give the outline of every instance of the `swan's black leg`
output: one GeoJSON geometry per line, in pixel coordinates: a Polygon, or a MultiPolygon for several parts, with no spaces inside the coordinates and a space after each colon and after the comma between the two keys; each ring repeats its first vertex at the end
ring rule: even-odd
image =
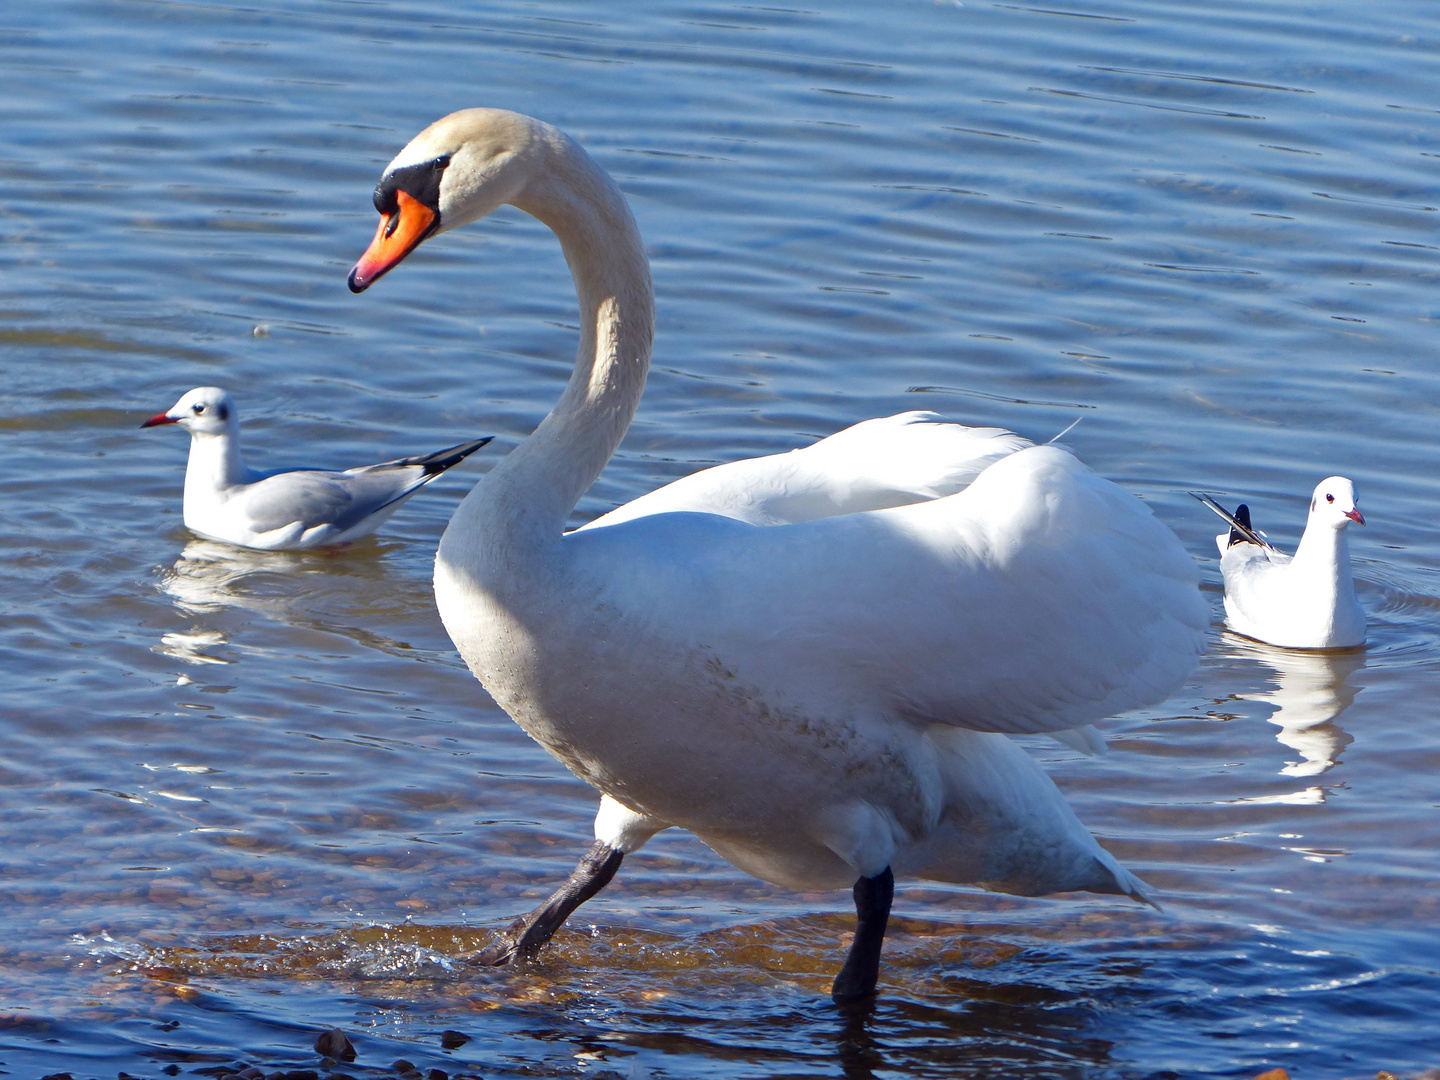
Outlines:
{"type": "Polygon", "coordinates": [[[616,873],[623,858],[623,852],[597,840],[581,859],[567,880],[548,900],[532,911],[518,918],[506,930],[501,932],[483,949],[468,958],[474,963],[495,966],[507,964],[517,957],[529,957],[537,953],[573,911],[607,885],[616,873]]]}
{"type": "Polygon", "coordinates": [[[862,877],[856,882],[853,892],[858,921],[854,940],[846,960],[832,987],[832,999],[840,1004],[873,996],[876,988],[881,950],[893,899],[894,880],[892,871],[887,867],[882,873],[871,878],[862,877]]]}

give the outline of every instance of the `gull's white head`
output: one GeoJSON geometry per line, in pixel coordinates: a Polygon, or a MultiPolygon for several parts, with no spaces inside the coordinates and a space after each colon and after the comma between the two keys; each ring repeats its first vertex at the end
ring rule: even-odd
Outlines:
{"type": "Polygon", "coordinates": [[[1365,520],[1357,506],[1357,497],[1353,483],[1345,477],[1333,476],[1320,482],[1313,493],[1309,515],[1309,523],[1322,523],[1334,529],[1343,529],[1352,521],[1365,526],[1365,520]]]}
{"type": "Polygon", "coordinates": [[[382,218],[371,244],[349,275],[349,288],[358,294],[400,262],[427,238],[476,220],[519,198],[532,178],[544,171],[536,167],[545,157],[548,148],[562,141],[572,150],[577,149],[563,133],[549,125],[517,113],[496,109],[474,108],[453,113],[433,123],[413,139],[387,166],[374,193],[374,204],[382,218]]]}
{"type": "Polygon", "coordinates": [[[178,424],[190,431],[192,435],[221,435],[233,431],[237,421],[235,406],[231,397],[225,390],[217,387],[199,387],[188,392],[168,411],[150,418],[140,425],[145,428],[166,424],[178,424]]]}

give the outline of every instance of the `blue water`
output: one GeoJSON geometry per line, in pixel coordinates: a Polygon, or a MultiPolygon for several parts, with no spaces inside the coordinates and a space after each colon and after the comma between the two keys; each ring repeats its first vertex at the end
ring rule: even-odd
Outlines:
{"type": "Polygon", "coordinates": [[[1250,1076],[1273,1065],[1321,1079],[1438,1066],[1440,682],[1440,366],[1440,9],[1415,3],[1158,2],[721,5],[58,2],[0,10],[0,597],[0,1069],[16,1077],[184,1074],[242,1061],[274,1069],[316,1068],[315,1032],[341,1025],[361,1052],[352,1075],[394,1075],[392,1060],[489,1077],[1250,1076]],[[1096,836],[1162,893],[1163,915],[1102,897],[1022,900],[902,881],[876,1010],[845,1017],[825,997],[854,916],[844,893],[793,894],[747,879],[686,835],[661,834],[529,971],[471,971],[454,958],[555,885],[587,843],[594,796],[518,732],[462,667],[435,615],[427,579],[439,532],[468,483],[532,429],[557,395],[574,353],[574,292],[552,236],[514,210],[429,245],[367,295],[351,296],[344,276],[375,228],[369,194],[385,161],[429,120],[474,104],[516,108],[560,125],[586,145],[629,195],[652,258],[660,312],[654,370],[627,443],[577,511],[577,522],[705,464],[791,448],[865,417],[920,407],[1044,439],[1083,416],[1066,440],[1093,467],[1144,497],[1204,565],[1216,622],[1203,664],[1170,702],[1106,723],[1113,751],[1099,761],[1032,743],[1096,836]],[[137,425],[199,384],[223,384],[238,398],[251,463],[349,466],[496,434],[496,442],[406,506],[376,538],[337,554],[248,554],[193,540],[179,521],[184,436],[137,425]],[[1329,660],[1270,651],[1221,632],[1212,518],[1187,491],[1245,502],[1277,543],[1294,545],[1314,482],[1336,472],[1356,480],[1369,528],[1351,532],[1370,648],[1329,660]]]}

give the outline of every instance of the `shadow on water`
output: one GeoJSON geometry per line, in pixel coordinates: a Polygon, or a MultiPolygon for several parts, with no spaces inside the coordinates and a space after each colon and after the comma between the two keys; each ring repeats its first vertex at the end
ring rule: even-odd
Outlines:
{"type": "MultiPolygon", "coordinates": [[[[501,1030],[546,1045],[570,1061],[536,1073],[533,1047],[516,1075],[571,1075],[577,1064],[618,1064],[620,1076],[651,1076],[653,1065],[679,1054],[698,1075],[877,1077],[897,1067],[912,1075],[978,1076],[1011,1069],[1032,1076],[1079,1077],[1110,1064],[1111,1041],[1096,1033],[1097,1000],[1093,988],[1067,986],[1050,975],[1067,966],[1058,951],[953,924],[902,918],[891,943],[887,980],[879,999],[839,1008],[827,996],[850,921],[840,914],[756,922],[683,937],[625,927],[563,931],[546,957],[517,969],[475,969],[462,959],[488,937],[479,928],[406,924],[295,934],[223,935],[181,946],[144,946],[99,936],[76,944],[102,963],[111,995],[132,1001],[139,990],[172,1003],[165,1014],[190,1028],[198,1022],[192,1011],[253,1012],[256,1027],[275,1014],[274,994],[283,986],[296,1027],[304,1030],[303,1008],[317,1025],[355,1008],[379,1021],[356,1040],[368,1065],[379,1055],[378,1040],[410,1060],[437,1028],[459,1028],[477,1040],[467,1048],[470,1064],[491,1074],[510,1075],[504,1055],[493,1052],[501,1030]]],[[[289,1058],[289,1068],[314,1064],[301,1055],[289,1058]]]]}
{"type": "Polygon", "coordinates": [[[1356,992],[1369,996],[1363,1026],[1379,1032],[1424,1026],[1415,1005],[1427,979],[1419,972],[1376,969],[1330,952],[1294,949],[1260,930],[1168,917],[1105,902],[993,900],[997,908],[964,921],[898,918],[887,946],[879,999],[839,1009],[827,994],[852,922],[844,913],[775,918],[683,935],[624,925],[566,927],[541,959],[516,968],[476,969],[464,960],[489,933],[472,925],[358,924],[342,930],[291,923],[289,930],[165,936],[171,941],[123,941],[105,934],[75,937],[67,964],[18,965],[54,992],[63,978],[71,1004],[51,1020],[0,1019],[0,1048],[10,1052],[53,1039],[49,1061],[69,1043],[72,1027],[86,1054],[96,1053],[93,1025],[130,1040],[111,1054],[155,1063],[184,1061],[192,1068],[247,1061],[269,1070],[315,1068],[314,1035],[331,1026],[345,1027],[360,1054],[351,1075],[386,1075],[397,1057],[456,1076],[667,1077],[681,1060],[687,1076],[876,1078],[886,1076],[1160,1077],[1185,1075],[1210,1043],[1248,1032],[1270,1043],[1295,1036],[1283,1014],[1305,1011],[1308,1023],[1356,1024],[1356,992]],[[1274,975],[1258,985],[1238,955],[1258,954],[1274,975]]]}

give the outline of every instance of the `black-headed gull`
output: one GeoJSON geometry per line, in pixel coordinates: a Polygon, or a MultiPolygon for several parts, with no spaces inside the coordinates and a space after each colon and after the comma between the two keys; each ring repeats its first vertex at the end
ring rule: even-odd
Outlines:
{"type": "Polygon", "coordinates": [[[261,550],[305,549],[342,544],[374,532],[414,493],[491,440],[484,438],[429,454],[340,471],[298,469],[263,472],[247,468],[241,456],[237,410],[229,393],[217,387],[200,387],[187,392],[172,408],[143,422],[142,428],[175,423],[190,431],[191,447],[185,480],[183,510],[185,526],[203,537],[261,550]]]}
{"type": "Polygon", "coordinates": [[[1280,647],[1310,649],[1345,648],[1365,644],[1365,616],[1355,593],[1346,532],[1350,522],[1365,525],[1351,480],[1333,475],[1315,487],[1306,527],[1294,557],[1282,553],[1252,527],[1248,507],[1242,503],[1233,516],[1208,496],[1192,493],[1231,525],[1229,530],[1216,537],[1224,583],[1224,603],[1230,627],[1242,634],[1280,647]]]}

